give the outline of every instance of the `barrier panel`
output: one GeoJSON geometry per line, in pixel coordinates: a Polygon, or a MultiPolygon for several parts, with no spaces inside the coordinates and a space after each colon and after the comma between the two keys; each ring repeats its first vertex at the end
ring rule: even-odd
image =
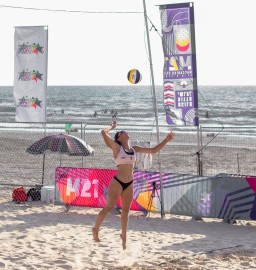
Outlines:
{"type": "Polygon", "coordinates": [[[171,177],[167,185],[164,186],[164,198],[165,211],[175,214],[192,216],[197,217],[205,217],[218,218],[230,222],[238,219],[243,220],[256,220],[256,177],[248,176],[240,176],[223,174],[212,177],[202,177],[187,175],[182,176],[177,174],[171,177]]]}
{"type": "MultiPolygon", "coordinates": [[[[196,217],[204,217],[219,218],[229,222],[237,219],[246,220],[256,220],[256,177],[250,176],[241,176],[220,174],[214,177],[205,177],[168,173],[162,173],[163,193],[163,203],[165,211],[172,214],[185,215],[196,217]]],[[[105,205],[107,197],[108,186],[111,180],[116,173],[116,170],[110,169],[84,168],[57,167],[55,178],[55,202],[69,205],[93,207],[103,208],[105,205]]],[[[155,211],[160,212],[161,208],[160,187],[160,176],[159,172],[147,172],[134,171],[134,189],[131,210],[144,211],[155,211]]],[[[118,199],[116,207],[121,209],[121,203],[118,199]]]]}

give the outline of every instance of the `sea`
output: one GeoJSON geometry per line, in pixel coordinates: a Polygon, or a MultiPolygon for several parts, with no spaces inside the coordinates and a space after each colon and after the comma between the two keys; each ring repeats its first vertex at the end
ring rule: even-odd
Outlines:
{"type": "MultiPolygon", "coordinates": [[[[168,130],[169,126],[166,122],[165,113],[163,105],[163,90],[162,86],[155,86],[155,90],[150,86],[131,85],[123,86],[48,86],[47,103],[47,122],[76,123],[80,122],[92,124],[95,123],[107,123],[115,119],[120,123],[130,126],[153,126],[157,124],[164,130],[168,130]]],[[[252,129],[256,128],[256,86],[198,86],[198,99],[199,121],[200,126],[215,127],[242,127],[252,129]]],[[[15,121],[15,110],[12,86],[0,86],[0,126],[14,126],[18,124],[15,121]]]]}

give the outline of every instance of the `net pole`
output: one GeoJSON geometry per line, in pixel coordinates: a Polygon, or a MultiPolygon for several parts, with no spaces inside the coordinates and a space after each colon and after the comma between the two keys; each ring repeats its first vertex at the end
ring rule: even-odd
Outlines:
{"type": "MultiPolygon", "coordinates": [[[[152,88],[153,94],[153,101],[155,116],[156,125],[157,137],[157,142],[159,145],[160,141],[159,130],[158,115],[157,104],[156,100],[155,87],[154,77],[153,68],[152,58],[151,54],[151,50],[149,34],[147,17],[146,6],[145,0],[143,0],[144,14],[145,23],[147,40],[148,49],[150,65],[151,81],[152,88]]],[[[158,166],[160,178],[160,196],[161,200],[160,201],[161,213],[161,217],[163,217],[165,213],[164,212],[163,193],[162,176],[162,172],[161,159],[160,152],[158,152],[158,166]]]]}

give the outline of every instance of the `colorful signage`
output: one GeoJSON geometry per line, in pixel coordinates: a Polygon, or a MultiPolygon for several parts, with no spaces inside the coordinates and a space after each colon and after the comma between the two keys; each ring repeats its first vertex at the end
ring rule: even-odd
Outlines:
{"type": "Polygon", "coordinates": [[[48,31],[47,27],[41,26],[29,26],[25,27],[15,27],[15,38],[14,45],[15,49],[14,70],[14,98],[16,110],[16,115],[15,120],[18,122],[46,122],[46,113],[47,91],[47,63],[48,31]]]}
{"type": "Polygon", "coordinates": [[[192,125],[199,126],[198,111],[197,84],[196,60],[195,45],[194,22],[194,14],[193,3],[180,3],[182,4],[160,5],[160,9],[162,29],[162,40],[164,55],[163,84],[163,100],[167,123],[171,125],[192,125]]]}

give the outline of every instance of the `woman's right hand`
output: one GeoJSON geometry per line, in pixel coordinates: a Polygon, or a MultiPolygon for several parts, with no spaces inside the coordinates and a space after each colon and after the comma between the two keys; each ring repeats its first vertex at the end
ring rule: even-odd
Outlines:
{"type": "Polygon", "coordinates": [[[114,120],[111,125],[112,129],[116,128],[117,124],[117,122],[118,121],[114,120]]]}

